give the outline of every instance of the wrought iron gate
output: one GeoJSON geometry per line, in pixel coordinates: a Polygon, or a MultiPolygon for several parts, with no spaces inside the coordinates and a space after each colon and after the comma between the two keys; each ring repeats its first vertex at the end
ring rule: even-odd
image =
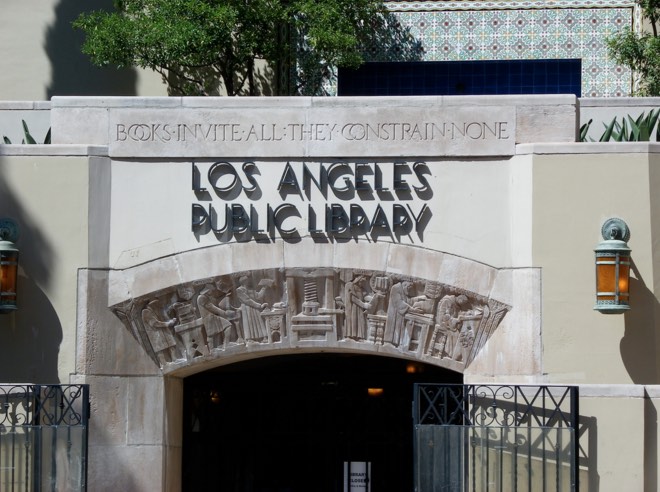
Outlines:
{"type": "Polygon", "coordinates": [[[578,436],[579,402],[578,386],[529,386],[416,384],[414,399],[415,469],[415,492],[530,492],[535,491],[578,492],[578,436]]]}
{"type": "Polygon", "coordinates": [[[88,417],[89,419],[89,385],[0,385],[0,489],[4,492],[33,492],[86,491],[88,417]]]}

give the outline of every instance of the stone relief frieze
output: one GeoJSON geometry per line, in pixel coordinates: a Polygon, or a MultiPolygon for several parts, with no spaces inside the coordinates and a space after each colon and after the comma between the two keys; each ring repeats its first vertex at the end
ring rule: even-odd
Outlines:
{"type": "Polygon", "coordinates": [[[160,367],[189,362],[199,357],[220,356],[226,352],[245,349],[253,346],[279,348],[314,346],[374,350],[406,356],[459,369],[469,364],[497,327],[511,306],[450,285],[417,278],[359,269],[313,268],[292,268],[253,271],[209,278],[168,288],[112,307],[115,313],[160,367]]]}

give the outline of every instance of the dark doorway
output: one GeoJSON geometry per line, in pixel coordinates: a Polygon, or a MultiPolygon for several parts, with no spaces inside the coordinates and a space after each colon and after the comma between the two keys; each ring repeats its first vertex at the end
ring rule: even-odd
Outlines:
{"type": "Polygon", "coordinates": [[[393,358],[342,354],[309,354],[262,358],[219,368],[186,378],[184,388],[183,460],[183,491],[263,492],[343,492],[343,462],[348,461],[371,462],[371,491],[413,491],[412,395],[414,382],[462,383],[462,375],[436,367],[393,358]]]}

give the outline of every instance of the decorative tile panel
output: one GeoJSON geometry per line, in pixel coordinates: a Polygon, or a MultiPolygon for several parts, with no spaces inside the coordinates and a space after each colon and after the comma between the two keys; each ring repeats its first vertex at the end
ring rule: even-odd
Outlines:
{"type": "MultiPolygon", "coordinates": [[[[605,39],[627,26],[633,26],[637,31],[641,23],[640,13],[633,2],[600,0],[588,2],[564,1],[550,2],[537,1],[485,2],[472,1],[460,2],[386,2],[386,7],[399,18],[403,27],[409,29],[411,35],[422,43],[424,48],[423,60],[438,61],[545,59],[582,59],[582,96],[590,97],[625,96],[631,93],[632,76],[630,70],[615,64],[608,56],[605,39]]],[[[370,61],[388,61],[386,54],[370,49],[370,61]]]]}

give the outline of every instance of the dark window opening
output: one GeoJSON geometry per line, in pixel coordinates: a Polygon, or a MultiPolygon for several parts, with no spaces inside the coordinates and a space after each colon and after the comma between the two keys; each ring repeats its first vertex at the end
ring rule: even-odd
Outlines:
{"type": "Polygon", "coordinates": [[[338,69],[338,96],[386,96],[441,95],[502,95],[525,94],[574,94],[581,97],[581,59],[562,59],[558,60],[498,60],[442,62],[382,62],[366,63],[357,69],[338,69]]]}

